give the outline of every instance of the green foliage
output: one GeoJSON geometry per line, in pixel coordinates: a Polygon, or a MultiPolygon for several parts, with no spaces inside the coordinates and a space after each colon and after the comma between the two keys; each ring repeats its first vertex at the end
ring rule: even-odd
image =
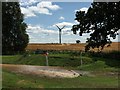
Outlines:
{"type": "Polygon", "coordinates": [[[24,50],[28,43],[28,36],[26,32],[26,30],[27,26],[25,22],[23,22],[23,14],[21,13],[20,6],[18,2],[2,2],[2,54],[16,54],[16,53],[24,51],[24,50]]]}
{"type": "Polygon", "coordinates": [[[104,52],[90,52],[92,51],[86,53],[86,55],[93,57],[98,57],[110,59],[120,60],[120,51],[116,51],[104,52]]]}
{"type": "Polygon", "coordinates": [[[100,60],[105,62],[106,64],[107,65],[113,67],[117,67],[118,68],[119,67],[120,69],[120,64],[119,66],[120,60],[120,51],[113,51],[109,52],[87,52],[84,56],[90,57],[94,60],[92,61],[96,61],[100,60]]]}
{"type": "Polygon", "coordinates": [[[91,48],[101,48],[101,50],[103,49],[106,44],[108,44],[109,47],[111,43],[109,36],[113,38],[114,40],[116,37],[117,34],[118,36],[118,31],[120,28],[120,18],[119,20],[120,14],[120,2],[93,2],[90,8],[89,8],[87,13],[84,12],[86,11],[78,11],[76,12],[76,16],[75,20],[76,20],[80,23],[77,25],[73,25],[72,30],[75,35],[77,31],[80,30],[79,34],[81,37],[83,33],[90,33],[90,38],[87,38],[86,44],[87,42],[87,44],[85,48],[86,51],[90,49],[91,48]]]}

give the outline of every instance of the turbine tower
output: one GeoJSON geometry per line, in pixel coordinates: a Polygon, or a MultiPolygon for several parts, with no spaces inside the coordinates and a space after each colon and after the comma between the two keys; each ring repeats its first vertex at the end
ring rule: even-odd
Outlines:
{"type": "Polygon", "coordinates": [[[61,29],[60,27],[56,25],[59,30],[59,44],[61,44],[61,33],[62,29],[66,26],[64,25],[61,29]]]}

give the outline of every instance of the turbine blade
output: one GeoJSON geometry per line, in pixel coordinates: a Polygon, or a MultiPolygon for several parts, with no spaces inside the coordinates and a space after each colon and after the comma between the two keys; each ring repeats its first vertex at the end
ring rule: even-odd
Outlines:
{"type": "Polygon", "coordinates": [[[61,29],[65,28],[65,25],[61,28],[61,29]]]}
{"type": "Polygon", "coordinates": [[[61,29],[56,25],[59,30],[61,29]]]}

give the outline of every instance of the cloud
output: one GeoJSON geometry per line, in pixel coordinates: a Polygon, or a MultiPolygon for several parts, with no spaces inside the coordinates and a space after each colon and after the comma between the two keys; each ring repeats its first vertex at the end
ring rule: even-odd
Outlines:
{"type": "Polygon", "coordinates": [[[44,8],[39,8],[35,6],[30,6],[32,7],[28,7],[28,10],[33,11],[31,12],[37,13],[49,15],[52,15],[52,13],[50,13],[48,9],[44,8]]]}
{"type": "Polygon", "coordinates": [[[39,34],[37,33],[44,34],[56,34],[57,32],[57,31],[46,29],[37,25],[36,26],[28,25],[27,32],[30,33],[39,34]]]}
{"type": "Polygon", "coordinates": [[[75,10],[75,12],[78,11],[85,11],[86,14],[88,10],[88,8],[86,7],[84,7],[78,10],[75,10]]]}
{"type": "Polygon", "coordinates": [[[26,19],[28,17],[32,17],[36,16],[35,13],[34,13],[30,10],[23,7],[21,7],[21,11],[24,15],[26,19]]]}
{"type": "Polygon", "coordinates": [[[21,5],[21,10],[24,15],[25,13],[25,18],[36,16],[38,16],[35,14],[43,14],[47,15],[51,15],[53,14],[49,11],[52,10],[56,10],[60,9],[60,6],[56,5],[52,5],[54,4],[51,2],[45,1],[47,2],[44,1],[37,3],[35,7],[35,5],[32,5],[33,4],[32,1],[34,1],[34,3],[38,1],[36,0],[32,0],[30,1],[26,3],[27,2],[23,3],[26,5],[26,7],[21,5]],[[31,5],[30,4],[31,2],[31,5]],[[27,5],[28,5],[28,6],[27,6],[27,5]],[[29,5],[30,5],[30,6],[29,6],[29,5]]]}
{"type": "Polygon", "coordinates": [[[57,23],[52,26],[55,27],[56,27],[57,24],[59,27],[68,26],[73,26],[75,24],[73,23],[67,22],[63,22],[61,23],[57,23]]]}
{"type": "Polygon", "coordinates": [[[74,20],[75,24],[79,24],[79,23],[76,19],[75,22],[74,20]]]}
{"type": "Polygon", "coordinates": [[[44,1],[41,2],[37,4],[39,5],[36,5],[40,8],[47,8],[51,10],[57,10],[61,8],[57,5],[53,5],[52,2],[44,1]]]}
{"type": "Polygon", "coordinates": [[[71,31],[72,33],[71,28],[67,27],[69,28],[64,28],[62,31],[66,32],[70,32],[71,31]]]}
{"type": "Polygon", "coordinates": [[[40,1],[41,0],[20,0],[20,5],[23,6],[29,6],[36,3],[40,1]]]}
{"type": "Polygon", "coordinates": [[[73,35],[73,32],[72,32],[70,27],[66,28],[65,27],[62,31],[64,35],[73,35]]]}
{"type": "Polygon", "coordinates": [[[61,20],[65,20],[66,19],[62,16],[58,18],[61,20]]]}
{"type": "Polygon", "coordinates": [[[27,34],[28,34],[30,39],[30,43],[46,43],[50,42],[57,41],[57,38],[54,38],[58,36],[58,32],[56,29],[56,31],[51,29],[47,29],[39,25],[33,25],[29,24],[27,30],[27,34]]]}

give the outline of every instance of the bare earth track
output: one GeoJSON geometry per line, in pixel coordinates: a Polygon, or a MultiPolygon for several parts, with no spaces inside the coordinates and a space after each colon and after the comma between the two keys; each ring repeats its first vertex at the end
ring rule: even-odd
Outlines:
{"type": "Polygon", "coordinates": [[[1,65],[3,69],[16,73],[18,73],[30,75],[36,75],[41,77],[42,76],[50,77],[65,78],[72,78],[80,76],[78,75],[80,74],[72,70],[67,70],[59,67],[55,67],[51,66],[53,67],[49,66],[39,66],[25,65],[19,65],[5,64],[0,64],[0,67],[1,65]]]}

